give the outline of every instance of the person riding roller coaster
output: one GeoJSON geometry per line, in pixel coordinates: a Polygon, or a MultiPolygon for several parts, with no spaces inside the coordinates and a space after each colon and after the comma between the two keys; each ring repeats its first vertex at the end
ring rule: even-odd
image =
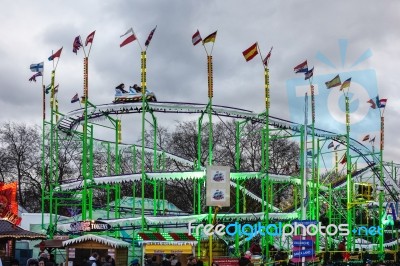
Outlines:
{"type": "Polygon", "coordinates": [[[124,87],[125,87],[124,83],[122,83],[115,88],[115,89],[120,91],[122,93],[127,93],[129,92],[125,90],[124,87]]]}
{"type": "MultiPolygon", "coordinates": [[[[125,87],[124,83],[121,83],[121,84],[115,87],[115,99],[112,103],[131,102],[137,102],[142,101],[142,88],[136,84],[132,85],[134,86],[129,86],[129,90],[128,91],[124,89],[125,87]]],[[[144,95],[145,95],[145,99],[150,102],[156,102],[157,100],[156,95],[151,91],[146,89],[144,95]]]]}
{"type": "Polygon", "coordinates": [[[130,86],[130,88],[133,88],[136,92],[137,93],[141,93],[142,92],[142,88],[140,87],[136,84],[132,85],[134,86],[130,86]]]}

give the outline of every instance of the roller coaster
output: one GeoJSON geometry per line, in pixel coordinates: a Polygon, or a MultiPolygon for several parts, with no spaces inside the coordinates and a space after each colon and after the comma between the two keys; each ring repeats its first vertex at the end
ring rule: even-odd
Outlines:
{"type": "MultiPolygon", "coordinates": [[[[288,225],[295,223],[319,223],[323,225],[333,225],[348,224],[350,231],[343,250],[340,246],[344,239],[340,236],[317,233],[314,242],[311,263],[329,251],[329,258],[334,260],[335,254],[355,256],[365,249],[376,260],[395,260],[398,249],[398,231],[400,227],[396,216],[400,190],[398,176],[400,164],[382,162],[382,148],[379,154],[362,143],[350,137],[348,125],[347,134],[320,129],[306,123],[302,124],[269,115],[269,70],[265,68],[266,112],[259,113],[239,108],[212,104],[212,57],[208,55],[209,84],[208,93],[209,103],[166,102],[157,100],[155,94],[146,89],[145,64],[146,53],[142,50],[142,72],[141,91],[133,89],[128,92],[117,91],[113,103],[95,104],[89,101],[87,85],[84,89],[83,107],[64,114],[59,111],[56,103],[53,83],[50,103],[51,111],[50,121],[43,120],[43,164],[49,167],[50,188],[42,194],[43,214],[47,205],[50,211],[50,224],[41,224],[48,232],[50,238],[57,234],[71,234],[70,224],[78,219],[85,220],[101,219],[111,225],[112,229],[105,233],[132,243],[132,256],[140,256],[135,249],[146,233],[155,233],[160,240],[161,234],[187,228],[189,222],[196,224],[206,223],[221,224],[252,222],[267,225],[279,222],[288,225]],[[235,138],[235,167],[230,174],[230,185],[236,199],[231,203],[236,210],[218,214],[218,208],[209,207],[207,212],[203,203],[206,180],[206,165],[201,165],[201,137],[205,128],[203,119],[208,118],[209,133],[208,165],[212,165],[213,141],[212,131],[213,117],[233,119],[236,127],[235,138]],[[189,160],[165,150],[157,149],[158,117],[163,114],[177,114],[191,115],[197,117],[197,160],[189,160]],[[299,170],[290,175],[279,175],[269,171],[269,141],[276,137],[296,140],[300,145],[299,170]],[[261,160],[259,171],[249,172],[240,168],[240,142],[243,126],[248,123],[260,125],[261,160]],[[193,213],[173,214],[165,210],[165,185],[176,180],[190,180],[193,185],[193,213]],[[142,129],[141,145],[122,143],[122,116],[128,115],[140,117],[142,129]],[[58,178],[61,170],[59,166],[61,149],[65,154],[72,153],[78,174],[74,180],[62,180],[58,178]],[[136,198],[136,192],[139,188],[141,199],[141,208],[122,206],[122,189],[131,186],[132,198],[136,198]],[[292,190],[293,198],[288,206],[274,206],[276,201],[274,187],[278,183],[282,190],[292,190]],[[153,211],[144,208],[146,183],[153,188],[153,211]],[[262,195],[255,194],[243,184],[250,179],[258,179],[261,184],[262,195]],[[245,211],[246,199],[250,199],[260,207],[261,211],[256,213],[241,212],[238,206],[243,205],[245,211]],[[59,222],[60,209],[76,209],[78,216],[59,222]],[[105,140],[97,135],[98,128],[109,130],[114,137],[114,141],[105,140]],[[152,147],[146,143],[144,135],[147,123],[152,129],[152,147]],[[105,206],[97,206],[93,203],[96,193],[100,193],[106,200],[105,206]],[[336,158],[333,169],[325,169],[323,162],[334,154],[336,158]],[[167,171],[167,166],[172,162],[182,165],[185,171],[167,171]],[[359,232],[372,227],[382,230],[382,234],[367,235],[359,232]],[[344,149],[334,151],[327,147],[329,142],[340,144],[344,149]],[[339,153],[348,160],[340,171],[341,164],[337,158],[339,153]],[[104,157],[106,163],[99,163],[98,157],[104,157]],[[72,145],[75,150],[69,150],[72,145]]],[[[267,261],[274,258],[277,248],[294,258],[297,251],[294,247],[296,238],[257,233],[257,238],[267,261]]],[[[223,255],[237,256],[250,247],[250,242],[239,236],[231,237],[224,236],[213,241],[222,242],[223,255]]],[[[212,241],[201,244],[206,236],[198,234],[196,252],[198,257],[212,258],[212,241]]]]}

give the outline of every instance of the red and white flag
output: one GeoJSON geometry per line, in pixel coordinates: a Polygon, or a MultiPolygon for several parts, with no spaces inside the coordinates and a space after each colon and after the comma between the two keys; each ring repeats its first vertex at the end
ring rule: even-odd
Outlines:
{"type": "Polygon", "coordinates": [[[126,33],[120,36],[121,38],[129,34],[132,34],[124,40],[120,45],[120,47],[122,47],[136,40],[137,39],[134,33],[132,28],[130,28],[126,33]]]}
{"type": "Polygon", "coordinates": [[[265,66],[268,66],[268,63],[271,56],[271,53],[273,48],[272,46],[269,52],[265,58],[264,58],[263,62],[265,66]]]}
{"type": "Polygon", "coordinates": [[[86,46],[90,43],[92,43],[94,38],[95,32],[94,30],[93,32],[88,35],[86,39],[85,46],[86,46]]]}
{"type": "Polygon", "coordinates": [[[198,43],[202,41],[202,38],[198,29],[197,31],[192,37],[192,42],[194,46],[198,44],[198,43]]]}

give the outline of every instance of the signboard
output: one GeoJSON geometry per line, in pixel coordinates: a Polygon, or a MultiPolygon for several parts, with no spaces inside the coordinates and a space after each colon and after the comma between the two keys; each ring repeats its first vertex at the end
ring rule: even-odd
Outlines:
{"type": "Polygon", "coordinates": [[[68,248],[68,258],[70,259],[74,259],[75,257],[75,248],[68,248]]]}
{"type": "Polygon", "coordinates": [[[111,229],[111,225],[107,223],[100,221],[96,221],[98,220],[94,221],[80,221],[74,222],[70,224],[70,232],[97,232],[106,231],[110,229],[111,229]]]}
{"type": "Polygon", "coordinates": [[[160,245],[146,244],[144,248],[144,252],[147,254],[193,254],[193,246],[189,244],[190,245],[169,245],[171,244],[164,245],[160,245]]]}
{"type": "Polygon", "coordinates": [[[17,191],[17,182],[7,183],[8,184],[2,183],[0,181],[0,218],[7,220],[12,223],[18,225],[20,224],[21,220],[21,219],[18,215],[18,204],[16,199],[17,191]]]}
{"type": "Polygon", "coordinates": [[[237,258],[213,258],[213,261],[217,263],[220,266],[239,266],[239,259],[237,258]]]}
{"type": "Polygon", "coordinates": [[[219,266],[239,266],[239,259],[237,258],[213,258],[213,261],[217,263],[218,263],[219,266]]]}
{"type": "Polygon", "coordinates": [[[206,198],[206,206],[214,206],[225,207],[230,206],[230,168],[226,166],[207,166],[206,198]]]}
{"type": "Polygon", "coordinates": [[[303,249],[305,250],[301,250],[293,251],[293,257],[310,257],[315,255],[315,253],[313,249],[303,249]]]}
{"type": "Polygon", "coordinates": [[[294,235],[292,239],[293,239],[293,245],[292,249],[293,253],[293,257],[292,259],[294,263],[302,262],[303,257],[305,261],[316,261],[317,257],[315,255],[315,243],[316,237],[314,236],[310,236],[294,235]]]}
{"type": "Polygon", "coordinates": [[[312,247],[314,244],[315,243],[311,240],[293,240],[293,246],[296,247],[312,247]]]}
{"type": "Polygon", "coordinates": [[[55,240],[69,240],[69,236],[67,235],[54,235],[53,238],[55,240]]]}

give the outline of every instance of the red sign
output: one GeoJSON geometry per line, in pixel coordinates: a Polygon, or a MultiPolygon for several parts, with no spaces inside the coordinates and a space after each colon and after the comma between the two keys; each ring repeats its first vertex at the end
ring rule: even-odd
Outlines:
{"type": "Polygon", "coordinates": [[[21,221],[21,219],[18,215],[18,206],[16,198],[17,190],[17,182],[13,182],[8,184],[0,183],[0,218],[6,219],[14,224],[18,225],[21,221]]]}
{"type": "Polygon", "coordinates": [[[239,264],[239,259],[237,258],[213,258],[213,261],[217,263],[218,263],[219,266],[238,266],[239,264]]]}

